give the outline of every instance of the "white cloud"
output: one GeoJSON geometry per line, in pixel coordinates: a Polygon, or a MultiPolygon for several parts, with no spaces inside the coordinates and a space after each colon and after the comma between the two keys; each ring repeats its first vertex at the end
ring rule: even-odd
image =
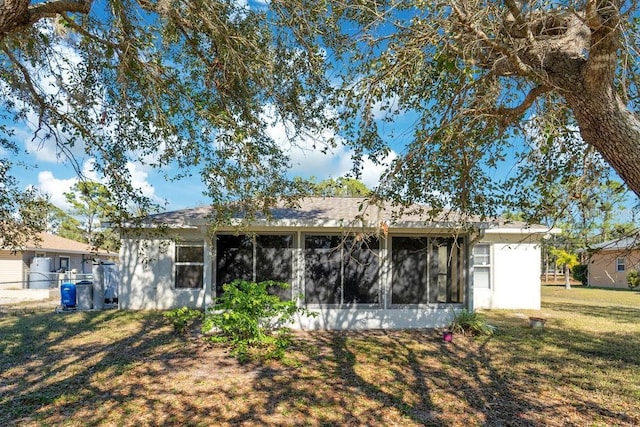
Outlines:
{"type": "Polygon", "coordinates": [[[131,162],[127,162],[126,167],[130,174],[131,178],[132,185],[136,188],[140,189],[143,195],[153,200],[158,201],[158,197],[155,192],[155,188],[150,184],[149,180],[149,173],[139,164],[131,162]]]}
{"type": "Polygon", "coordinates": [[[385,171],[390,164],[397,156],[396,152],[391,151],[379,165],[367,158],[363,160],[363,166],[361,174],[361,181],[365,183],[368,188],[375,188],[379,184],[381,176],[385,171]]]}
{"type": "Polygon", "coordinates": [[[78,182],[78,178],[74,177],[67,179],[60,179],[55,177],[52,171],[43,171],[38,174],[38,183],[37,188],[43,193],[50,195],[50,202],[54,205],[64,210],[69,210],[71,207],[67,201],[63,193],[67,192],[78,182]]]}
{"type": "MultiPolygon", "coordinates": [[[[71,207],[65,198],[64,193],[69,191],[80,179],[76,176],[69,178],[59,178],[55,176],[54,172],[48,170],[38,173],[38,180],[37,189],[43,193],[49,195],[51,203],[64,210],[69,210],[71,207]]],[[[131,176],[131,181],[133,186],[141,190],[142,194],[156,201],[160,200],[156,194],[154,186],[149,182],[149,173],[139,164],[128,162],[126,167],[131,176]]],[[[82,166],[82,174],[85,179],[97,182],[105,183],[106,181],[97,174],[93,169],[93,161],[85,161],[82,166]]]]}
{"type": "Polygon", "coordinates": [[[96,182],[104,183],[104,179],[100,178],[94,169],[94,159],[89,159],[83,163],[82,168],[82,175],[85,179],[96,182]]]}
{"type": "MultiPolygon", "coordinates": [[[[278,122],[270,127],[269,134],[290,157],[292,166],[289,172],[290,176],[299,176],[305,178],[314,177],[319,181],[330,178],[342,177],[352,172],[354,151],[342,143],[341,139],[336,137],[332,131],[328,130],[316,135],[310,134],[303,137],[297,137],[293,142],[289,136],[291,134],[284,123],[278,122]],[[333,140],[337,141],[336,147],[329,147],[326,141],[333,140]]],[[[360,179],[368,188],[375,188],[379,183],[380,177],[391,161],[398,156],[392,150],[389,155],[378,164],[366,158],[362,158],[362,167],[360,179]]],[[[268,111],[265,115],[270,120],[268,111]]]]}

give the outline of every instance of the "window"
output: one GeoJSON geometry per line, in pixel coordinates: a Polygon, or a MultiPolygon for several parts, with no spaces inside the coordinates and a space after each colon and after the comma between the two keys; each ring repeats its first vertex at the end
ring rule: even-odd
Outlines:
{"type": "Polygon", "coordinates": [[[65,272],[69,270],[69,267],[70,261],[69,257],[65,257],[61,256],[59,260],[59,268],[65,272]]]}
{"type": "Polygon", "coordinates": [[[46,253],[44,252],[39,251],[35,252],[35,253],[34,257],[39,258],[41,258],[46,257],[46,253]]]}
{"type": "MultiPolygon", "coordinates": [[[[217,235],[216,264],[216,295],[220,296],[223,291],[222,285],[237,280],[260,282],[270,280],[291,284],[293,255],[292,247],[293,235],[217,235]]],[[[281,288],[274,288],[269,291],[285,299],[291,299],[292,291],[290,287],[285,289],[281,288]]]]}
{"type": "Polygon", "coordinates": [[[312,304],[345,305],[362,304],[379,304],[380,299],[378,279],[379,275],[379,240],[372,238],[363,238],[359,236],[323,235],[305,235],[305,241],[304,258],[305,262],[305,303],[312,304]]]}
{"type": "Polygon", "coordinates": [[[204,242],[178,242],[175,248],[175,288],[180,289],[199,289],[203,287],[204,255],[204,242]]]}
{"type": "Polygon", "coordinates": [[[392,283],[391,302],[395,305],[439,303],[462,303],[464,299],[463,263],[461,240],[447,237],[404,237],[398,236],[392,238],[392,283]]]}
{"type": "Polygon", "coordinates": [[[473,278],[474,280],[473,288],[486,289],[490,288],[490,272],[491,266],[490,245],[486,244],[479,244],[474,246],[473,250],[474,272],[473,278]]]}
{"type": "Polygon", "coordinates": [[[618,257],[616,260],[616,271],[619,272],[624,272],[625,270],[625,258],[623,257],[618,257]]]}

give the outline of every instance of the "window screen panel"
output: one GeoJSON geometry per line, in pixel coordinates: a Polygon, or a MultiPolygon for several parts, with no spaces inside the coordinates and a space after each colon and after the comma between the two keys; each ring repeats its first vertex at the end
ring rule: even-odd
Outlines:
{"type": "Polygon", "coordinates": [[[237,280],[253,281],[253,243],[250,236],[242,235],[237,236],[231,235],[218,235],[217,240],[216,263],[216,295],[220,296],[223,290],[221,285],[237,280]]]}
{"type": "Polygon", "coordinates": [[[430,272],[429,302],[434,303],[441,303],[448,302],[448,289],[451,283],[450,270],[450,261],[451,239],[433,238],[431,242],[429,258],[430,258],[429,268],[430,272]]]}
{"type": "Polygon", "coordinates": [[[176,277],[175,288],[189,288],[193,289],[202,288],[203,284],[203,265],[190,265],[187,264],[183,265],[176,265],[176,277]]]}
{"type": "Polygon", "coordinates": [[[474,274],[473,276],[474,280],[473,284],[474,288],[482,289],[486,289],[490,288],[490,269],[487,267],[474,267],[474,274]]]}
{"type": "Polygon", "coordinates": [[[310,235],[305,237],[304,262],[305,260],[305,302],[312,304],[340,304],[341,298],[341,291],[340,287],[341,279],[341,251],[340,246],[342,239],[340,236],[314,236],[310,235]]]}
{"type": "Polygon", "coordinates": [[[192,246],[186,246],[180,245],[176,247],[176,262],[191,262],[204,263],[204,251],[202,245],[192,246]]]}
{"type": "Polygon", "coordinates": [[[293,239],[293,235],[258,235],[256,238],[256,282],[260,282],[270,280],[289,284],[289,288],[274,287],[270,289],[270,293],[278,295],[281,299],[290,300],[292,296],[292,292],[291,285],[292,281],[293,253],[292,247],[293,239]]]}
{"type": "Polygon", "coordinates": [[[392,304],[422,304],[428,302],[427,256],[427,239],[423,237],[392,237],[392,304]]]}
{"type": "Polygon", "coordinates": [[[175,245],[175,288],[180,289],[195,289],[203,287],[204,255],[204,242],[182,242],[175,245]]]}
{"type": "Polygon", "coordinates": [[[473,255],[474,265],[477,266],[490,265],[490,245],[486,244],[479,244],[474,246],[473,251],[473,255]]]}
{"type": "Polygon", "coordinates": [[[451,237],[437,237],[431,239],[430,264],[430,303],[460,303],[464,302],[465,285],[464,282],[463,238],[456,239],[451,237]]]}
{"type": "Polygon", "coordinates": [[[379,270],[379,241],[375,239],[357,240],[353,238],[349,238],[345,240],[343,248],[344,266],[343,289],[343,304],[379,304],[379,286],[378,282],[379,270]]]}

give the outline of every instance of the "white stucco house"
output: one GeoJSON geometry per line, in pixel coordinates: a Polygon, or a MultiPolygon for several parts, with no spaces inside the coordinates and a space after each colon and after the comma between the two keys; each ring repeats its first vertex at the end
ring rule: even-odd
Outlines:
{"type": "Polygon", "coordinates": [[[466,221],[464,228],[452,217],[427,222],[420,214],[405,215],[394,221],[390,208],[367,205],[363,198],[304,198],[297,207],[274,207],[271,218],[253,221],[239,232],[237,227],[211,226],[211,208],[201,207],[150,216],[143,226],[122,229],[122,244],[119,258],[120,276],[119,305],[121,309],[167,309],[185,306],[205,308],[211,305],[222,290],[222,285],[236,279],[256,281],[275,280],[292,284],[282,297],[293,298],[318,316],[312,317],[299,316],[294,327],[304,329],[420,328],[442,326],[449,322],[454,310],[466,308],[540,309],[540,238],[555,231],[548,227],[498,221],[466,221]],[[157,233],[158,224],[164,224],[168,231],[157,233]]]}

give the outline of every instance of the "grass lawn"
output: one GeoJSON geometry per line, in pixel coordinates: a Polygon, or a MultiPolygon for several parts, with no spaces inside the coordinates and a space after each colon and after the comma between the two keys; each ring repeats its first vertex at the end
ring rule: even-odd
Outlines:
{"type": "Polygon", "coordinates": [[[52,309],[0,309],[0,425],[342,425],[506,425],[583,426],[640,425],[640,292],[545,286],[542,311],[491,311],[484,316],[499,329],[494,337],[470,338],[455,336],[452,343],[443,343],[438,330],[296,333],[296,344],[286,361],[241,365],[221,348],[200,346],[197,341],[177,337],[159,313],[110,311],[55,314],[52,309]],[[547,317],[544,331],[529,328],[528,315],[547,317]]]}

